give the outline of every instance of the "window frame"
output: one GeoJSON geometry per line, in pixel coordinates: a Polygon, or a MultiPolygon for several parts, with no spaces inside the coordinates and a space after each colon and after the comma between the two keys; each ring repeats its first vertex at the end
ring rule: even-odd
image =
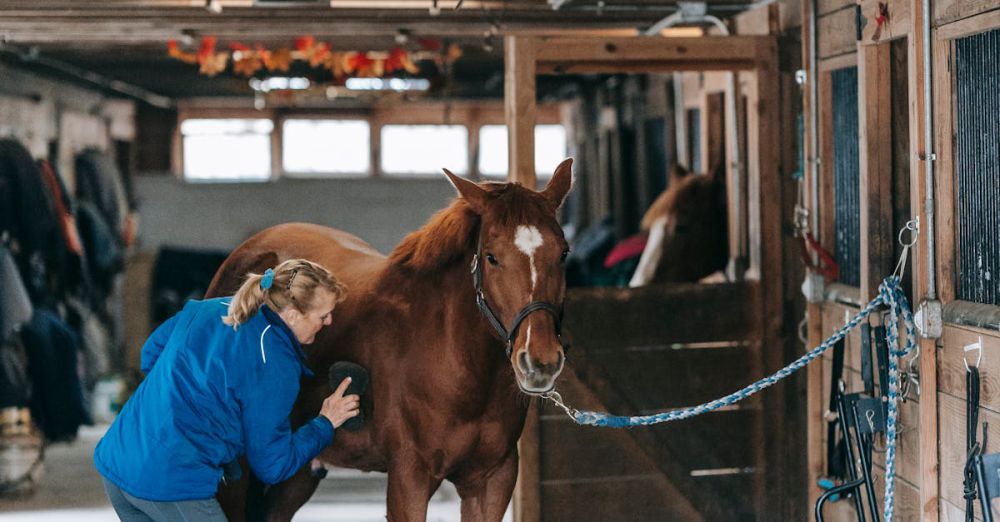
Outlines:
{"type": "Polygon", "coordinates": [[[280,134],[277,146],[280,151],[279,165],[280,165],[280,177],[291,179],[329,179],[333,180],[346,179],[365,179],[373,177],[377,169],[376,158],[373,152],[374,148],[373,137],[375,126],[371,118],[363,113],[339,112],[335,114],[310,113],[298,114],[294,113],[284,114],[276,118],[275,131],[280,134]],[[285,168],[285,147],[284,124],[290,120],[344,121],[364,121],[368,126],[368,161],[367,170],[363,172],[328,172],[324,171],[304,172],[289,170],[285,168]]]}

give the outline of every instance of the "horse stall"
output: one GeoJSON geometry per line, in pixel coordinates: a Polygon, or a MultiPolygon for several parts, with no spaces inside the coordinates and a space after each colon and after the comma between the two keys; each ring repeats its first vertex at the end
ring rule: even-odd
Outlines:
{"type": "MultiPolygon", "coordinates": [[[[578,193],[590,197],[589,206],[569,208],[571,214],[612,215],[621,235],[629,233],[629,200],[647,209],[652,199],[641,181],[631,187],[617,180],[665,166],[648,142],[663,139],[669,161],[690,165],[723,165],[728,196],[720,212],[728,215],[729,264],[730,283],[666,283],[633,288],[570,288],[566,296],[564,329],[572,348],[557,389],[566,403],[576,408],[639,415],[696,405],[725,395],[772,372],[802,352],[794,334],[801,276],[795,242],[784,240],[796,193],[791,174],[798,164],[794,148],[780,150],[767,144],[796,141],[794,107],[797,95],[792,66],[798,43],[787,13],[775,5],[738,16],[739,35],[670,40],[669,45],[643,38],[507,37],[507,87],[508,127],[522,130],[510,160],[530,162],[534,76],[588,72],[613,74],[605,92],[588,93],[573,109],[579,156],[600,159],[578,170],[578,193]],[[741,108],[734,122],[724,109],[730,74],[733,70],[741,108]],[[739,132],[739,148],[728,147],[730,131],[739,132]],[[655,73],[641,79],[620,74],[648,71],[655,73]]],[[[804,456],[802,380],[794,380],[749,399],[687,421],[625,430],[576,426],[561,408],[549,402],[532,409],[519,445],[523,460],[514,505],[522,520],[582,520],[627,518],[631,520],[697,520],[803,519],[804,456]]]]}
{"type": "MultiPolygon", "coordinates": [[[[803,56],[818,89],[805,95],[806,113],[806,144],[811,178],[807,185],[811,227],[839,268],[838,276],[812,295],[808,306],[809,344],[813,346],[837,330],[879,292],[879,286],[912,241],[911,259],[900,285],[918,314],[919,351],[901,359],[902,380],[895,476],[895,517],[904,520],[962,520],[969,508],[982,517],[970,451],[974,442],[983,443],[983,426],[996,416],[996,403],[988,398],[992,370],[988,362],[998,335],[994,267],[998,261],[995,228],[996,174],[996,110],[996,68],[990,54],[996,52],[997,10],[970,2],[935,2],[927,12],[927,2],[805,2],[803,56]],[[967,368],[978,366],[982,387],[967,368]],[[904,229],[911,219],[920,237],[904,229]]],[[[822,366],[809,369],[809,506],[824,492],[816,478],[836,476],[846,480],[849,470],[837,464],[844,452],[829,437],[841,438],[830,415],[838,379],[844,382],[847,391],[872,390],[871,341],[862,330],[847,336],[842,354],[825,354],[822,366]]],[[[861,503],[845,499],[825,505],[827,520],[854,520],[859,506],[872,517],[863,493],[856,494],[861,503]]],[[[875,448],[872,465],[878,506],[883,500],[886,456],[875,448]]],[[[872,329],[884,326],[884,317],[872,319],[872,329]]],[[[993,453],[990,441],[976,451],[993,453]]],[[[887,394],[881,383],[876,394],[887,394]]]]}

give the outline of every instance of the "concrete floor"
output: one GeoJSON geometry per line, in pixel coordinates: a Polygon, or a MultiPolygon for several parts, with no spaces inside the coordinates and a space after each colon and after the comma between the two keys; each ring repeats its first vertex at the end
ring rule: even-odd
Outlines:
{"type": "MultiPolygon", "coordinates": [[[[113,521],[117,519],[104,493],[101,477],[93,467],[91,458],[94,447],[107,427],[82,427],[77,440],[70,444],[53,444],[46,449],[44,475],[34,494],[26,498],[10,499],[0,497],[0,522],[84,522],[113,521]]],[[[365,473],[344,469],[333,469],[321,483],[315,495],[295,516],[295,522],[380,522],[385,520],[386,475],[378,473],[365,473]]],[[[454,487],[446,481],[431,500],[427,522],[459,522],[459,500],[454,487]]],[[[509,509],[505,520],[511,520],[509,509]]]]}

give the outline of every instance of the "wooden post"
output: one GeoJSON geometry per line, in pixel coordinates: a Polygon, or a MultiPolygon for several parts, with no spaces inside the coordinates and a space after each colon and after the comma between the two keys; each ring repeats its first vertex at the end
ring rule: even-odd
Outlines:
{"type": "MultiPolygon", "coordinates": [[[[931,13],[924,12],[921,0],[911,0],[912,26],[910,33],[908,54],[909,58],[910,112],[910,138],[912,155],[910,166],[911,208],[920,218],[921,234],[912,252],[913,288],[913,298],[916,305],[928,297],[927,250],[929,237],[926,230],[927,217],[924,208],[926,192],[934,187],[927,187],[925,181],[925,154],[934,146],[924,141],[924,90],[933,88],[924,82],[924,60],[923,39],[931,35],[925,35],[923,28],[924,17],[932,17],[931,13]]],[[[919,404],[920,426],[920,469],[921,481],[920,496],[921,518],[935,520],[939,515],[939,468],[937,359],[936,340],[919,338],[921,392],[919,404]]],[[[948,74],[945,70],[935,74],[948,74]]]]}
{"type": "MultiPolygon", "coordinates": [[[[822,491],[817,484],[817,479],[825,474],[824,464],[825,460],[823,440],[826,427],[823,416],[826,406],[823,400],[823,377],[822,362],[807,366],[806,405],[807,474],[805,487],[807,492],[807,509],[812,509],[822,491]]],[[[812,149],[810,137],[807,133],[803,138],[803,153],[806,160],[805,168],[807,176],[804,181],[806,194],[805,201],[812,217],[819,213],[819,208],[812,208],[812,183],[813,171],[810,162],[817,160],[819,151],[812,149]]],[[[822,307],[818,304],[808,303],[805,308],[808,323],[807,348],[815,346],[822,342],[822,307]]],[[[805,70],[809,70],[812,58],[809,45],[809,18],[813,3],[809,0],[801,0],[802,52],[802,65],[805,70]]],[[[808,84],[803,91],[803,129],[809,129],[813,119],[818,117],[818,107],[812,107],[809,92],[810,87],[808,84]]],[[[821,230],[813,230],[814,234],[819,235],[821,230]]]]}
{"type": "MultiPolygon", "coordinates": [[[[534,37],[514,36],[505,36],[505,116],[508,132],[508,180],[534,189],[536,185],[536,175],[534,165],[534,130],[536,115],[536,64],[535,41],[534,37]]],[[[532,401],[518,447],[520,458],[518,476],[513,497],[513,507],[515,522],[537,522],[541,520],[539,449],[539,406],[536,401],[532,401]]]]}
{"type": "Polygon", "coordinates": [[[727,136],[725,132],[726,118],[724,110],[724,92],[705,93],[702,100],[701,123],[701,160],[702,172],[711,174],[716,162],[725,162],[726,149],[724,147],[727,136]]]}
{"type": "Polygon", "coordinates": [[[897,234],[893,231],[892,138],[890,43],[859,47],[859,109],[860,223],[860,257],[861,261],[860,302],[867,302],[878,294],[878,288],[885,274],[890,274],[894,266],[892,259],[897,234]]]}
{"type": "Polygon", "coordinates": [[[534,129],[536,117],[536,39],[529,36],[505,36],[505,116],[508,132],[508,180],[519,182],[526,187],[535,188],[536,180],[534,165],[534,129]]]}
{"type": "MultiPolygon", "coordinates": [[[[751,263],[756,256],[760,264],[756,267],[751,266],[751,271],[759,273],[762,301],[762,344],[758,347],[763,373],[768,374],[784,366],[783,351],[775,348],[783,345],[782,330],[784,301],[782,263],[782,242],[781,165],[779,148],[768,145],[779,142],[780,111],[777,42],[772,40],[765,54],[761,56],[755,79],[756,111],[749,111],[754,132],[756,148],[748,142],[747,181],[750,227],[757,234],[751,234],[751,248],[760,252],[755,256],[751,250],[751,263]]],[[[783,397],[786,384],[780,383],[762,395],[762,428],[766,427],[767,434],[762,441],[763,459],[757,461],[764,483],[778,490],[761,493],[758,502],[758,519],[767,520],[770,514],[783,512],[786,499],[790,496],[784,478],[786,455],[784,422],[785,408],[783,397]]]]}

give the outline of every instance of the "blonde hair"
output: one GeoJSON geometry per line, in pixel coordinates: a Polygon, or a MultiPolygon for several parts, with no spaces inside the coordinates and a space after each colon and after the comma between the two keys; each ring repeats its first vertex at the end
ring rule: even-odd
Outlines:
{"type": "Polygon", "coordinates": [[[305,314],[312,308],[318,287],[323,288],[335,295],[335,304],[343,301],[346,297],[346,287],[341,283],[326,269],[320,265],[304,259],[291,259],[283,262],[273,269],[273,279],[268,289],[262,288],[263,274],[249,273],[242,285],[234,295],[229,306],[227,315],[223,317],[223,322],[236,328],[255,314],[262,304],[266,304],[276,312],[292,307],[305,314]]]}

